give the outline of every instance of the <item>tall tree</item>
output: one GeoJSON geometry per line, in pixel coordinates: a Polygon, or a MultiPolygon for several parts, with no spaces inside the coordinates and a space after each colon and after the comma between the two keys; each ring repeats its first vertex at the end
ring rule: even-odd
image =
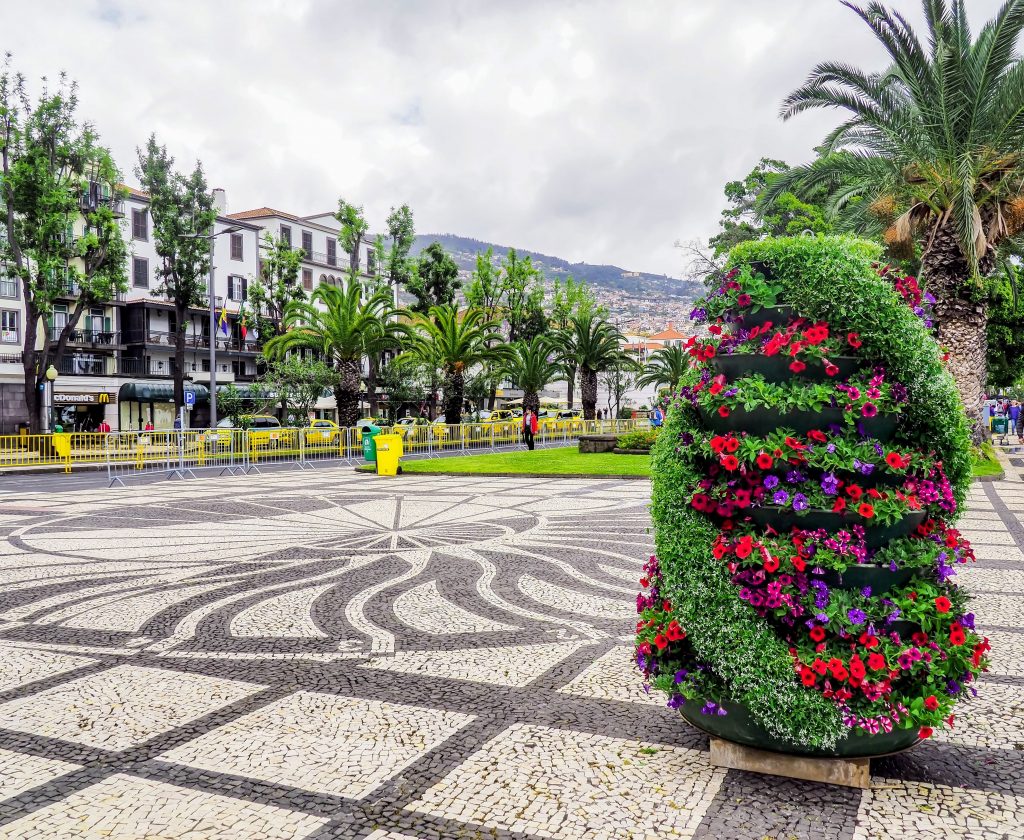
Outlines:
{"type": "Polygon", "coordinates": [[[190,309],[208,306],[208,295],[216,294],[214,289],[207,290],[212,246],[211,233],[217,214],[201,164],[198,160],[192,173],[186,176],[173,170],[174,159],[168,155],[166,147],[158,145],[155,135],[151,135],[144,150],[139,148],[136,174],[142,187],[149,195],[155,248],[160,264],[158,272],[159,284],[152,294],[164,296],[172,301],[176,317],[174,383],[174,398],[177,411],[184,405],[185,333],[190,309]]]}
{"type": "Polygon", "coordinates": [[[444,398],[444,411],[447,424],[460,424],[466,377],[470,370],[476,366],[500,365],[510,357],[508,345],[495,343],[501,338],[497,323],[487,320],[480,309],[470,309],[461,314],[455,305],[433,307],[427,317],[420,317],[405,345],[406,349],[404,354],[441,373],[444,398]]]}
{"type": "Polygon", "coordinates": [[[872,74],[833,60],[817,65],[806,82],[786,98],[781,112],[785,120],[812,108],[835,108],[846,113],[844,121],[825,138],[819,159],[789,171],[767,186],[768,200],[789,189],[800,191],[823,185],[833,191],[832,206],[838,208],[857,198],[886,224],[885,240],[898,256],[921,246],[922,275],[927,288],[937,299],[935,310],[938,340],[950,350],[950,366],[969,416],[980,427],[981,402],[986,382],[987,293],[981,278],[993,270],[995,247],[1024,227],[1024,64],[1015,47],[1024,24],[1024,0],[1007,0],[975,39],[970,31],[964,0],[923,0],[927,36],[923,42],[904,17],[875,2],[863,7],[846,3],[870,29],[892,63],[884,72],[872,74]]]}
{"type": "Polygon", "coordinates": [[[448,306],[455,302],[456,293],[461,286],[457,264],[440,243],[435,241],[424,249],[407,281],[407,289],[416,299],[411,310],[424,315],[434,306],[448,306]]]}
{"type": "Polygon", "coordinates": [[[562,369],[557,357],[557,350],[553,337],[548,335],[535,335],[529,341],[523,340],[512,346],[512,355],[502,370],[523,392],[523,410],[539,411],[539,392],[560,375],[562,369]]]}
{"type": "Polygon", "coordinates": [[[502,292],[504,303],[504,314],[507,325],[507,339],[511,344],[519,339],[532,337],[526,333],[531,329],[537,330],[539,322],[544,320],[542,314],[538,322],[538,313],[542,313],[543,299],[543,289],[541,285],[541,272],[533,266],[530,257],[520,258],[514,248],[510,250],[501,263],[502,292]]]}
{"type": "Polygon", "coordinates": [[[613,414],[617,419],[620,415],[624,404],[623,401],[625,396],[636,384],[636,374],[640,368],[638,364],[630,359],[622,358],[614,363],[599,375],[604,385],[607,394],[609,414],[613,414]]]}
{"type": "Polygon", "coordinates": [[[11,72],[8,61],[0,73],[0,271],[19,280],[26,314],[22,332],[24,392],[32,434],[40,431],[43,383],[48,366],[59,363],[86,307],[105,303],[126,288],[125,266],[127,251],[114,210],[120,177],[109,151],[101,146],[90,124],[79,122],[77,88],[62,75],[56,93],[45,88],[33,104],[23,76],[11,72]],[[54,300],[77,290],[77,299],[64,326],[38,341],[38,333],[52,316],[54,300]]]}
{"type": "Polygon", "coordinates": [[[1024,305],[1019,300],[1018,291],[1024,287],[1024,273],[1017,264],[1006,260],[991,280],[989,294],[989,317],[987,325],[988,369],[988,384],[996,390],[1024,384],[1024,305]]]}
{"type": "MultiPolygon", "coordinates": [[[[573,315],[582,315],[592,312],[599,312],[596,296],[585,281],[577,281],[569,274],[563,283],[558,277],[553,282],[553,292],[549,313],[549,319],[552,327],[559,332],[567,331],[573,315]]],[[[571,409],[574,404],[574,389],[577,372],[575,361],[570,357],[564,357],[563,366],[567,384],[567,406],[571,409]]]]}
{"type": "Polygon", "coordinates": [[[397,346],[406,329],[397,322],[391,294],[383,288],[365,299],[359,284],[350,282],[345,290],[321,283],[313,292],[308,301],[293,301],[288,304],[284,320],[285,332],[269,341],[264,349],[265,356],[272,361],[285,357],[289,351],[302,348],[310,349],[334,368],[338,376],[334,386],[339,425],[354,426],[359,420],[360,386],[362,382],[361,365],[364,356],[379,354],[388,348],[397,346]]]}
{"type": "Polygon", "coordinates": [[[356,206],[347,202],[343,197],[338,199],[338,209],[334,215],[340,224],[338,238],[343,248],[349,255],[350,269],[358,274],[360,267],[360,246],[369,229],[362,206],[356,206]]]}
{"type": "Polygon", "coordinates": [[[281,422],[292,423],[288,415],[293,413],[302,425],[306,425],[308,416],[326,389],[333,390],[339,379],[338,371],[319,358],[307,359],[295,353],[271,361],[260,382],[267,393],[273,395],[274,401],[282,405],[285,413],[281,422]]]}
{"type": "Polygon", "coordinates": [[[298,280],[302,257],[301,251],[293,249],[285,240],[279,238],[275,240],[270,233],[263,233],[264,246],[260,261],[260,274],[248,287],[248,303],[256,322],[260,347],[281,331],[287,305],[293,300],[304,300],[306,295],[298,280]]]}
{"type": "Polygon", "coordinates": [[[682,347],[678,345],[672,345],[655,351],[649,358],[644,372],[637,378],[636,385],[641,388],[651,385],[657,386],[667,385],[672,392],[676,391],[679,382],[683,375],[689,367],[690,358],[682,347]]]}
{"type": "Polygon", "coordinates": [[[415,239],[414,221],[412,211],[406,203],[397,208],[393,208],[386,220],[387,244],[383,252],[383,274],[392,288],[407,285],[411,274],[409,254],[415,239]]]}
{"type": "Polygon", "coordinates": [[[476,267],[465,290],[466,301],[469,306],[481,309],[485,314],[488,320],[499,320],[504,297],[500,268],[495,264],[492,246],[488,248],[486,252],[476,254],[476,267]]]}
{"type": "Polygon", "coordinates": [[[572,317],[566,330],[557,335],[557,340],[563,360],[570,360],[579,369],[581,397],[585,419],[595,419],[597,398],[598,373],[618,364],[627,364],[631,362],[620,348],[625,339],[615,326],[595,313],[587,312],[572,317]]]}

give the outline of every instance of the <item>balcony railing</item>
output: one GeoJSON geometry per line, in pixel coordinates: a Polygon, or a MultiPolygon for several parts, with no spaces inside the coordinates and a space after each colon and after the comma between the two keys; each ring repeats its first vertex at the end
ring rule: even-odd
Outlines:
{"type": "Polygon", "coordinates": [[[123,199],[111,194],[110,188],[96,182],[90,182],[87,187],[83,187],[79,195],[79,208],[86,212],[94,212],[102,206],[108,206],[115,216],[124,216],[124,204],[123,199]]]}
{"type": "Polygon", "coordinates": [[[6,353],[0,353],[0,364],[22,364],[24,357],[23,353],[12,354],[6,353]]]}
{"type": "Polygon", "coordinates": [[[108,375],[106,358],[102,357],[97,358],[69,356],[64,356],[56,366],[60,375],[83,376],[101,376],[108,375]]]}
{"type": "MultiPolygon", "coordinates": [[[[176,333],[155,330],[139,331],[126,331],[125,338],[127,344],[137,344],[142,343],[164,347],[173,348],[175,344],[176,333]]],[[[233,336],[225,336],[219,332],[216,337],[216,346],[219,351],[229,351],[258,353],[259,349],[256,339],[251,337],[241,340],[233,336]]],[[[209,338],[205,334],[185,334],[185,349],[209,349],[209,338]]]]}
{"type": "Polygon", "coordinates": [[[305,260],[329,266],[336,267],[339,265],[338,261],[337,254],[332,255],[330,254],[319,252],[305,252],[305,260]]]}
{"type": "MultiPolygon", "coordinates": [[[[100,347],[110,347],[120,344],[121,337],[119,331],[80,329],[71,331],[68,338],[68,343],[74,345],[100,347]]],[[[59,340],[63,328],[55,327],[49,327],[47,331],[49,340],[54,342],[59,340]]]]}

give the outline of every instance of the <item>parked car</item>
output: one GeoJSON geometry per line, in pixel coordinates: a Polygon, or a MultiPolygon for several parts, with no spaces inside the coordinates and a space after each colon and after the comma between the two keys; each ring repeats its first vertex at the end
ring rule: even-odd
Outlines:
{"type": "MultiPolygon", "coordinates": [[[[247,415],[242,418],[243,427],[248,430],[248,439],[249,445],[259,448],[273,448],[283,446],[294,446],[296,442],[293,431],[282,429],[279,419],[271,415],[247,415]]],[[[231,436],[237,429],[229,418],[224,418],[217,424],[217,430],[213,434],[217,447],[224,448],[231,446],[231,436]]]]}
{"type": "Polygon", "coordinates": [[[340,442],[343,430],[333,421],[326,419],[312,420],[309,427],[304,432],[305,444],[309,446],[324,445],[336,445],[340,442]]]}

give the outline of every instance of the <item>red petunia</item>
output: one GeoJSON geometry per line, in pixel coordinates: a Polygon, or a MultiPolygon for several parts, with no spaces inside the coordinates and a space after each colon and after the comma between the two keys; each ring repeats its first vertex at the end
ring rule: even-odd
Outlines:
{"type": "Polygon", "coordinates": [[[827,665],[824,661],[819,658],[816,658],[811,666],[816,673],[823,676],[827,670],[827,665]]]}
{"type": "Polygon", "coordinates": [[[891,452],[886,455],[886,462],[890,468],[898,470],[904,469],[907,465],[907,461],[897,452],[891,452]]]}
{"type": "Polygon", "coordinates": [[[762,452],[757,456],[756,463],[759,468],[764,469],[770,469],[774,464],[774,460],[771,455],[762,452]]]}
{"type": "Polygon", "coordinates": [[[853,501],[857,501],[861,498],[863,491],[861,487],[854,484],[850,484],[845,488],[845,492],[853,501]]]}
{"type": "Polygon", "coordinates": [[[740,539],[735,548],[736,555],[741,559],[745,559],[750,556],[753,550],[752,538],[749,536],[745,536],[740,539]]]}
{"type": "Polygon", "coordinates": [[[665,649],[668,645],[669,640],[663,634],[659,634],[655,637],[654,641],[659,651],[665,649]]]}
{"type": "Polygon", "coordinates": [[[798,555],[795,555],[789,558],[792,565],[797,572],[803,572],[806,568],[806,561],[798,555]]]}
{"type": "Polygon", "coordinates": [[[862,346],[862,341],[860,338],[858,333],[854,332],[849,332],[847,335],[847,341],[850,346],[854,348],[858,348],[862,346]]]}
{"type": "Polygon", "coordinates": [[[730,409],[727,406],[723,405],[718,408],[718,412],[719,416],[723,417],[728,417],[730,413],[730,409]]]}
{"type": "Polygon", "coordinates": [[[723,331],[721,326],[717,324],[714,324],[707,327],[710,334],[716,335],[720,335],[723,331]]]}
{"type": "Polygon", "coordinates": [[[709,394],[716,395],[720,393],[724,390],[724,383],[714,382],[709,388],[709,394]]]}
{"type": "Polygon", "coordinates": [[[939,705],[937,698],[933,695],[929,695],[924,701],[925,708],[931,711],[934,711],[938,709],[939,705]]]}
{"type": "Polygon", "coordinates": [[[737,302],[738,306],[743,307],[751,305],[752,299],[749,294],[743,293],[737,297],[737,302]]]}
{"type": "Polygon", "coordinates": [[[722,466],[728,471],[735,471],[739,466],[739,460],[733,455],[729,454],[722,457],[721,462],[722,466]]]}
{"type": "Polygon", "coordinates": [[[726,442],[726,438],[716,435],[710,439],[709,446],[715,454],[721,454],[724,450],[726,442]]]}
{"type": "Polygon", "coordinates": [[[788,366],[790,371],[794,373],[798,374],[802,372],[806,369],[806,364],[799,360],[793,360],[788,366]]]}
{"type": "Polygon", "coordinates": [[[771,555],[763,561],[763,566],[766,572],[773,573],[777,571],[779,567],[779,562],[777,558],[771,555]]]}
{"type": "Polygon", "coordinates": [[[830,363],[826,363],[825,368],[825,373],[830,377],[836,376],[839,372],[839,367],[834,364],[830,363]]]}
{"type": "Polygon", "coordinates": [[[820,430],[815,429],[808,432],[807,437],[813,441],[823,443],[827,441],[827,436],[820,430]]]}
{"type": "Polygon", "coordinates": [[[838,496],[833,503],[832,513],[838,513],[844,511],[846,508],[846,500],[838,496]]]}
{"type": "Polygon", "coordinates": [[[725,447],[726,452],[730,453],[734,453],[739,447],[739,440],[731,436],[726,440],[725,447]]]}
{"type": "Polygon", "coordinates": [[[948,613],[951,607],[951,603],[947,597],[943,596],[939,596],[934,599],[934,601],[937,612],[943,614],[948,613]]]}
{"type": "Polygon", "coordinates": [[[863,661],[856,655],[851,658],[849,665],[849,671],[852,677],[856,678],[858,680],[863,680],[866,675],[866,670],[863,661]]]}
{"type": "Polygon", "coordinates": [[[876,653],[872,653],[868,655],[867,662],[868,667],[875,671],[883,670],[887,668],[885,658],[882,654],[876,653]]]}
{"type": "Polygon", "coordinates": [[[814,686],[817,678],[813,670],[804,666],[801,670],[800,675],[803,685],[809,687],[814,686]]]}
{"type": "Polygon", "coordinates": [[[867,519],[873,518],[874,514],[874,507],[870,504],[865,502],[859,505],[858,510],[859,515],[867,519]]]}
{"type": "Polygon", "coordinates": [[[934,730],[930,727],[924,726],[920,728],[920,729],[918,734],[920,738],[925,739],[930,738],[933,734],[934,730]]]}
{"type": "Polygon", "coordinates": [[[949,636],[951,645],[960,646],[964,644],[966,640],[965,634],[961,625],[957,623],[952,624],[949,636]]]}
{"type": "Polygon", "coordinates": [[[809,633],[811,639],[816,642],[819,642],[824,640],[826,634],[824,628],[820,626],[814,626],[809,633]]]}

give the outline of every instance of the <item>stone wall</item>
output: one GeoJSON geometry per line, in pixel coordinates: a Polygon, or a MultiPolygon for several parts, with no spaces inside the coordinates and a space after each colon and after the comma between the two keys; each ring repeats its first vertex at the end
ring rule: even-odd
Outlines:
{"type": "Polygon", "coordinates": [[[28,424],[28,411],[24,396],[24,386],[20,383],[0,383],[0,435],[16,434],[19,424],[28,424]]]}

